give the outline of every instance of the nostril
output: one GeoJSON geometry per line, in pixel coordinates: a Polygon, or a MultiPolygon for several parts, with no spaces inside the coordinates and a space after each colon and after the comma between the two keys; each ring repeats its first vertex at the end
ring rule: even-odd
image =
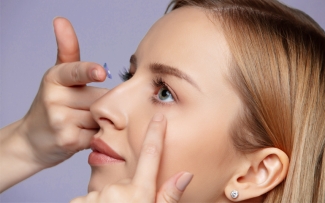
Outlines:
{"type": "Polygon", "coordinates": [[[99,120],[103,121],[108,122],[113,125],[115,124],[109,119],[103,117],[102,116],[99,120]]]}

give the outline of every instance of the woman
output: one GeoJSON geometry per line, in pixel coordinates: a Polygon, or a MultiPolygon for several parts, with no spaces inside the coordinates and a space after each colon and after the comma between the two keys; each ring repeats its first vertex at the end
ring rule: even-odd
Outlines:
{"type": "Polygon", "coordinates": [[[260,202],[325,202],[325,160],[324,156],[325,134],[325,48],[325,35],[323,30],[311,19],[302,12],[289,8],[276,1],[204,0],[175,0],[172,11],[159,20],[149,31],[130,60],[130,69],[121,76],[126,82],[113,89],[92,105],[91,112],[101,128],[92,141],[93,152],[89,157],[92,173],[89,187],[90,191],[107,191],[106,195],[115,190],[109,190],[107,185],[113,184],[122,179],[133,177],[135,172],[146,127],[154,113],[161,112],[166,117],[167,123],[163,152],[157,177],[157,186],[160,187],[169,177],[180,171],[189,171],[194,177],[179,202],[226,202],[237,201],[260,202]]]}
{"type": "MultiPolygon", "coordinates": [[[[160,124],[157,129],[165,133],[164,146],[157,176],[157,188],[168,188],[168,181],[172,180],[177,184],[182,177],[182,185],[178,185],[180,192],[186,188],[180,202],[220,202],[243,201],[252,202],[324,202],[324,196],[324,89],[324,32],[310,19],[300,12],[293,10],[273,1],[207,1],[175,1],[173,10],[156,23],[147,34],[130,60],[130,70],[122,75],[127,81],[107,93],[91,106],[91,113],[101,129],[93,138],[91,146],[94,151],[89,158],[89,162],[92,167],[92,174],[89,186],[90,193],[87,197],[76,199],[76,202],[86,200],[105,201],[115,195],[124,193],[124,197],[148,198],[147,193],[137,194],[134,188],[142,184],[138,177],[150,176],[155,177],[156,173],[150,170],[147,175],[143,169],[139,175],[138,168],[145,165],[140,157],[143,141],[149,154],[157,155],[154,148],[150,148],[150,143],[162,138],[150,136],[144,137],[149,122],[151,127],[160,124]]],[[[164,196],[159,193],[156,200],[164,200],[164,196]]],[[[154,201],[151,191],[148,201],[154,201]]],[[[150,184],[155,183],[155,179],[149,179],[150,184]]]]}

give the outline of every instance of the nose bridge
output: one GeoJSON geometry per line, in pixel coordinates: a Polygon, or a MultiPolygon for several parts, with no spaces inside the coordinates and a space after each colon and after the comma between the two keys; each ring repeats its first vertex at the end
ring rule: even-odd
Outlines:
{"type": "Polygon", "coordinates": [[[135,100],[138,94],[137,93],[141,88],[139,90],[139,84],[130,80],[121,84],[107,92],[104,96],[95,102],[91,107],[91,112],[96,120],[96,121],[101,120],[108,120],[116,129],[121,130],[125,128],[128,124],[129,114],[136,104],[135,100]]]}

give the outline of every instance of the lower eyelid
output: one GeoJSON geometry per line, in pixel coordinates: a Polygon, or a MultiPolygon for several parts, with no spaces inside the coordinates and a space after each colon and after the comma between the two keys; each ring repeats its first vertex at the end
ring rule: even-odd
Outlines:
{"type": "Polygon", "coordinates": [[[151,102],[154,104],[159,104],[164,106],[171,105],[175,103],[175,101],[171,102],[161,102],[157,97],[157,95],[155,95],[151,97],[151,102]]]}

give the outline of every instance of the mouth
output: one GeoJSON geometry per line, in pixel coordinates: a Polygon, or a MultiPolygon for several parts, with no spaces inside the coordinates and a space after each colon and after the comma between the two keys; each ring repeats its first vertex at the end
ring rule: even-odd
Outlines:
{"type": "Polygon", "coordinates": [[[115,163],[121,163],[125,162],[125,159],[117,153],[109,146],[102,140],[99,138],[95,138],[91,141],[90,148],[94,151],[92,152],[91,152],[88,159],[88,163],[93,166],[99,165],[103,165],[115,163]]]}

